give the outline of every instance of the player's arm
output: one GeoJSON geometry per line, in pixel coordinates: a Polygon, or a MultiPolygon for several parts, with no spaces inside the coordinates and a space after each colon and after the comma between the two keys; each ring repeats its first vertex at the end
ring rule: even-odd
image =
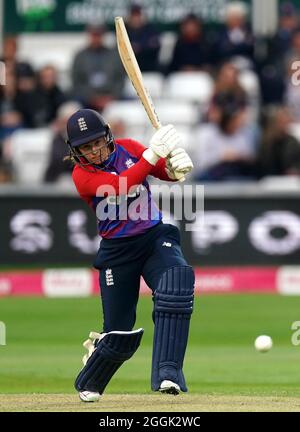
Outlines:
{"type": "Polygon", "coordinates": [[[97,196],[95,195],[101,196],[126,194],[132,186],[141,184],[150,172],[153,167],[154,166],[143,157],[135,164],[135,165],[119,174],[118,176],[107,172],[101,171],[95,173],[78,170],[73,170],[73,179],[77,189],[80,194],[84,195],[97,196]]]}
{"type": "MultiPolygon", "coordinates": [[[[182,173],[185,174],[189,172],[193,169],[193,164],[189,156],[186,151],[182,148],[175,148],[169,153],[167,158],[160,158],[156,164],[153,167],[150,173],[153,176],[162,180],[170,181],[178,181],[178,173],[182,173]]],[[[138,142],[133,140],[126,140],[125,146],[129,152],[134,152],[135,155],[139,160],[146,148],[138,142]]],[[[180,138],[175,137],[178,142],[180,138]]]]}
{"type": "Polygon", "coordinates": [[[141,184],[154,168],[159,160],[161,155],[166,157],[175,147],[174,136],[170,127],[167,126],[162,128],[154,134],[151,140],[149,148],[144,148],[139,160],[135,165],[128,169],[117,175],[101,171],[94,173],[88,172],[81,170],[74,170],[73,175],[73,179],[79,193],[82,195],[102,196],[127,194],[131,187],[141,184]]]}

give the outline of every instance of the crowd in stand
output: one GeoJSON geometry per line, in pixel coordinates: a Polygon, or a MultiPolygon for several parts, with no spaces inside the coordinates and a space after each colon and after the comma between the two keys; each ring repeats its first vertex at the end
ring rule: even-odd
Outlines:
{"type": "MultiPolygon", "coordinates": [[[[189,14],[179,23],[176,43],[167,64],[160,62],[161,35],[153,24],[148,21],[142,8],[136,4],[131,6],[126,22],[126,27],[142,72],[159,72],[167,77],[176,72],[203,71],[208,72],[214,80],[214,91],[205,115],[199,118],[199,126],[193,140],[192,157],[195,165],[194,180],[202,182],[241,179],[258,179],[271,175],[300,175],[300,143],[290,132],[290,124],[300,122],[300,85],[296,85],[292,77],[295,72],[294,63],[300,60],[300,21],[298,12],[290,2],[281,4],[277,33],[270,38],[254,38],[249,25],[246,6],[240,2],[232,2],[227,6],[225,24],[217,29],[208,29],[197,16],[189,14]],[[255,117],[249,116],[250,98],[238,80],[239,71],[249,69],[257,75],[260,86],[259,114],[255,117]]],[[[4,41],[2,60],[6,67],[6,85],[0,87],[0,183],[14,180],[11,165],[10,137],[17,129],[51,127],[54,133],[51,156],[44,180],[48,182],[54,182],[62,172],[72,169],[61,161],[67,150],[64,142],[66,121],[71,114],[82,106],[92,108],[102,112],[112,101],[124,98],[124,88],[125,74],[116,48],[108,48],[103,41],[107,29],[103,25],[88,27],[89,44],[75,55],[71,70],[72,86],[67,92],[60,88],[56,66],[49,64],[38,70],[34,70],[31,64],[19,61],[16,36],[7,35],[4,41]]],[[[115,135],[122,135],[125,129],[116,124],[115,135]]]]}

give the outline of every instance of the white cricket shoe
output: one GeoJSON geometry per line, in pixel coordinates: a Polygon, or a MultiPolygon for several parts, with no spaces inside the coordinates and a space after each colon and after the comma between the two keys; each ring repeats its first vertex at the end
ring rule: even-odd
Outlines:
{"type": "Polygon", "coordinates": [[[81,391],[83,392],[79,392],[79,397],[81,401],[86,402],[96,402],[99,400],[100,396],[101,395],[97,392],[85,391],[81,391]]]}
{"type": "Polygon", "coordinates": [[[177,395],[181,392],[179,385],[169,380],[163,380],[161,384],[159,390],[161,393],[177,395]]]}

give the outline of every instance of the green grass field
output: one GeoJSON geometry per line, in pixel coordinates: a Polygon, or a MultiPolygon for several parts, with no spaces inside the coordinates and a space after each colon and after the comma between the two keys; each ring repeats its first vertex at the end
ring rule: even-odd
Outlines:
{"type": "Polygon", "coordinates": [[[7,334],[7,345],[0,347],[0,411],[53,410],[79,411],[83,410],[110,411],[118,410],[131,411],[202,411],[258,411],[262,410],[285,411],[300,411],[300,347],[291,344],[292,322],[300,320],[300,298],[271,295],[204,295],[196,298],[195,309],[192,319],[190,338],[184,368],[190,394],[177,396],[154,394],[150,391],[150,374],[153,328],[151,320],[152,301],[150,297],[140,297],[136,327],[145,327],[145,334],[140,348],[132,359],[122,366],[109,385],[102,401],[96,404],[81,404],[73,388],[74,379],[81,367],[81,360],[84,350],[81,344],[91,330],[101,330],[101,307],[98,297],[79,299],[14,298],[1,298],[0,303],[0,320],[6,324],[7,334]],[[266,354],[257,353],[253,346],[255,336],[268,333],[273,338],[274,348],[266,354]]]}

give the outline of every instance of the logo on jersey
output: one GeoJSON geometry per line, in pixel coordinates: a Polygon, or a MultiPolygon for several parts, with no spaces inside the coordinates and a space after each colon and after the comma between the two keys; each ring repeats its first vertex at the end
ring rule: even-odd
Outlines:
{"type": "Polygon", "coordinates": [[[135,165],[135,164],[132,160],[131,158],[130,158],[126,160],[125,164],[127,168],[129,168],[135,165]]]}
{"type": "Polygon", "coordinates": [[[166,242],[165,242],[161,245],[167,247],[172,247],[172,243],[166,242]]]}
{"type": "Polygon", "coordinates": [[[88,128],[84,118],[82,117],[78,119],[78,124],[81,132],[82,131],[88,130],[88,128]]]}
{"type": "Polygon", "coordinates": [[[105,272],[106,281],[106,285],[109,286],[115,285],[114,284],[113,276],[112,272],[112,269],[107,269],[105,272]]]}

